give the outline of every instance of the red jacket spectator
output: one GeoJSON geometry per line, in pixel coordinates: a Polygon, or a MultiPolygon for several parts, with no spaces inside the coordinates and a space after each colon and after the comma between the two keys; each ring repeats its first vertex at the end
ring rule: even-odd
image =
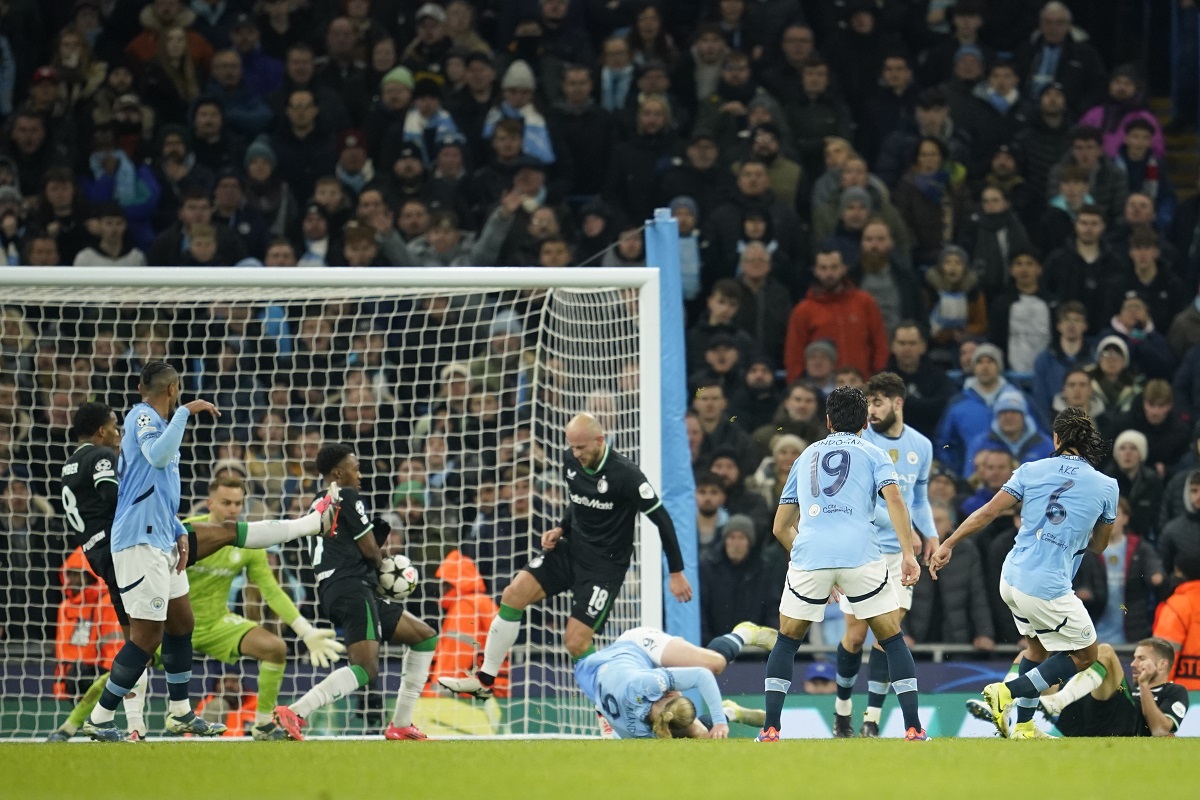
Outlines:
{"type": "Polygon", "coordinates": [[[889,355],[889,342],[878,305],[870,294],[857,288],[846,277],[846,267],[837,251],[817,254],[814,272],[816,283],[809,290],[806,297],[792,310],[785,341],[784,360],[788,381],[794,381],[805,373],[805,348],[813,341],[828,339],[834,344],[839,355],[839,366],[854,366],[866,377],[884,369],[889,355]]]}

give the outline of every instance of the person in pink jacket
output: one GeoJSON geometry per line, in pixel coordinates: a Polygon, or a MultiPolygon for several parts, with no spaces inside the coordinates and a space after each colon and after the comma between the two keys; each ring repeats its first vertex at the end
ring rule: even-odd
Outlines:
{"type": "Polygon", "coordinates": [[[1147,107],[1144,88],[1136,69],[1130,65],[1123,65],[1115,68],[1110,79],[1108,97],[1101,103],[1091,108],[1078,120],[1077,125],[1098,127],[1102,133],[1102,150],[1111,158],[1116,158],[1124,139],[1126,125],[1134,119],[1145,119],[1153,128],[1151,151],[1160,159],[1165,156],[1165,144],[1161,128],[1156,117],[1147,107]]]}

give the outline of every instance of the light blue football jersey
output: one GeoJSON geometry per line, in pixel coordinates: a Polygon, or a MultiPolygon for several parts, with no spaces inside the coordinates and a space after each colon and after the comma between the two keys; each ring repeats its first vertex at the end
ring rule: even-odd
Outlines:
{"type": "Polygon", "coordinates": [[[1096,523],[1112,523],[1116,517],[1119,491],[1116,480],[1097,471],[1083,457],[1061,455],[1021,465],[1002,489],[1023,502],[1020,516],[1022,524],[1013,547],[1003,564],[1002,577],[1007,583],[1025,594],[1047,600],[1056,599],[1072,593],[1072,580],[1086,551],[1096,523]]]}
{"type": "Polygon", "coordinates": [[[895,467],[885,452],[856,434],[836,432],[808,447],[794,463],[782,491],[779,505],[798,504],[799,510],[798,534],[791,549],[791,562],[799,569],[853,568],[879,560],[881,555],[875,524],[876,504],[880,490],[899,481],[895,467]]]}
{"type": "Polygon", "coordinates": [[[169,553],[173,550],[177,536],[186,532],[176,515],[179,509],[181,490],[179,467],[179,448],[190,412],[182,406],[175,412],[170,423],[166,423],[154,408],[145,403],[139,403],[132,408],[125,420],[120,456],[120,479],[116,511],[112,529],[111,550],[117,552],[141,544],[148,544],[169,553]]]}
{"type": "Polygon", "coordinates": [[[654,738],[653,730],[647,718],[654,703],[673,689],[681,692],[695,688],[699,690],[714,724],[727,722],[721,706],[721,696],[714,676],[709,670],[701,668],[657,668],[646,653],[633,642],[619,641],[576,663],[574,670],[577,682],[584,694],[601,712],[619,738],[654,738]]]}
{"type": "MultiPolygon", "coordinates": [[[[932,462],[932,445],[929,439],[908,425],[904,425],[900,435],[894,438],[876,432],[868,426],[863,435],[865,440],[874,444],[887,454],[895,466],[901,495],[909,510],[913,526],[927,538],[937,538],[931,507],[928,500],[927,490],[932,462]]],[[[882,497],[877,497],[875,522],[880,548],[883,553],[901,553],[899,541],[882,497]]]]}

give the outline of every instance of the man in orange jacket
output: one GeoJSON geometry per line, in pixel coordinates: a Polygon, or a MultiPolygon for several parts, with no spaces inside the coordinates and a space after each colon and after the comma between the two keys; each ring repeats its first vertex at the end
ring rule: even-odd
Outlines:
{"type": "Polygon", "coordinates": [[[847,268],[839,251],[831,248],[816,254],[813,270],[815,282],[803,300],[795,306],[789,319],[784,351],[784,361],[789,383],[806,374],[805,349],[812,342],[826,338],[833,343],[839,355],[839,366],[855,366],[866,378],[883,370],[889,357],[889,343],[879,306],[872,295],[855,287],[847,278],[847,268]]]}
{"type": "MultiPolygon", "coordinates": [[[[491,621],[499,612],[498,606],[486,592],[486,585],[474,561],[456,549],[449,553],[436,571],[436,577],[441,580],[444,591],[440,602],[446,613],[430,673],[430,680],[423,694],[427,696],[439,696],[437,680],[442,677],[461,677],[472,674],[480,667],[491,621]]],[[[506,659],[492,689],[496,697],[507,697],[509,685],[509,665],[506,659]]]]}
{"type": "Polygon", "coordinates": [[[54,693],[56,699],[75,701],[81,689],[108,670],[112,660],[123,644],[123,634],[106,586],[91,569],[81,548],[76,548],[65,561],[60,573],[64,595],[57,612],[56,653],[57,666],[54,693]]]}
{"type": "Polygon", "coordinates": [[[235,670],[222,675],[215,680],[213,692],[205,697],[196,707],[195,713],[208,721],[224,723],[227,727],[222,737],[245,737],[256,723],[258,703],[257,693],[244,690],[240,676],[235,670]]]}
{"type": "Polygon", "coordinates": [[[1175,589],[1174,593],[1157,607],[1153,628],[1153,635],[1171,642],[1176,651],[1176,660],[1169,679],[1191,691],[1200,691],[1200,555],[1189,554],[1178,559],[1175,566],[1175,575],[1184,581],[1175,589]]]}

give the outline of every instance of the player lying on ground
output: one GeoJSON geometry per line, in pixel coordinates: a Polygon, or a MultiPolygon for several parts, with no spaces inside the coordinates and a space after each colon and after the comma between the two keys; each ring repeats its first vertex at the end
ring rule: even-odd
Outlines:
{"type": "Polygon", "coordinates": [[[437,643],[437,634],[429,625],[377,593],[378,573],[383,557],[374,534],[372,520],[358,491],[361,481],[358,458],[347,444],[325,444],[317,454],[316,466],[326,485],[340,485],[340,506],[332,538],[312,540],[310,551],[322,613],[340,629],[347,647],[348,666],[337,668],[290,706],[276,706],[273,719],[293,739],[301,741],[306,718],[319,708],[326,706],[377,680],[380,642],[409,645],[403,659],[403,674],[393,717],[384,734],[390,740],[421,740],[427,738],[413,723],[413,713],[426,681],[437,643]]]}
{"type": "Polygon", "coordinates": [[[791,468],[780,498],[772,532],[791,555],[780,605],[780,634],[767,662],[765,686],[765,722],[757,741],[778,743],[782,711],[793,673],[795,653],[812,622],[823,620],[825,605],[836,588],[845,595],[854,616],[868,622],[886,656],[891,684],[902,708],[907,740],[922,741],[929,739],[920,722],[914,660],[900,632],[899,603],[881,552],[874,522],[877,497],[883,497],[901,549],[902,586],[912,586],[920,578],[920,568],[914,556],[911,523],[899,488],[897,471],[888,455],[859,435],[868,422],[867,399],[861,390],[843,386],[830,393],[827,402],[828,437],[809,446],[791,468]]]}
{"type": "Polygon", "coordinates": [[[622,635],[613,644],[576,663],[575,676],[582,691],[597,707],[619,738],[728,738],[728,719],[756,726],[762,725],[763,711],[743,708],[730,701],[723,701],[715,679],[748,643],[769,650],[774,644],[775,630],[744,621],[733,632],[716,638],[705,648],[699,648],[683,639],[649,627],[633,628],[622,635]],[[694,704],[680,692],[698,688],[711,715],[711,729],[698,718],[694,704]]]}
{"type": "Polygon", "coordinates": [[[1111,452],[1084,411],[1070,407],[1059,414],[1053,425],[1055,453],[1049,458],[1021,465],[993,499],[969,516],[932,556],[929,565],[932,578],[950,560],[954,545],[987,526],[1004,511],[1022,502],[1021,526],[1012,550],[1004,561],[999,592],[1012,613],[1018,630],[1028,643],[1015,680],[988,684],[982,692],[1000,735],[1009,737],[1007,711],[1012,704],[1017,705],[1017,720],[1011,738],[1038,738],[1039,732],[1032,720],[1041,692],[1080,674],[1078,687],[1088,694],[1104,681],[1098,671],[1090,670],[1097,657],[1096,633],[1089,615],[1072,588],[1073,578],[1087,549],[1103,553],[1118,510],[1118,483],[1095,468],[1111,452]]]}
{"type": "MultiPolygon", "coordinates": [[[[336,640],[334,631],[316,628],[303,617],[276,581],[264,551],[227,546],[197,561],[187,570],[195,624],[192,640],[194,650],[229,665],[245,657],[258,659],[258,695],[261,705],[250,733],[256,740],[287,739],[286,733],[272,721],[270,711],[275,705],[286,667],[287,645],[282,639],[253,622],[231,612],[227,605],[234,580],[244,572],[259,589],[268,605],[307,645],[310,660],[315,666],[326,667],[339,659],[345,648],[336,640]]],[[[183,520],[190,532],[197,525],[223,525],[240,517],[245,499],[245,486],[238,476],[224,475],[211,482],[206,504],[210,514],[183,520]]],[[[49,741],[66,741],[98,701],[107,676],[100,676],[71,714],[66,723],[52,734],[49,741]]],[[[127,717],[141,719],[145,694],[140,692],[135,700],[124,699],[127,717]]]]}
{"type": "MultiPolygon", "coordinates": [[[[931,554],[936,540],[936,531],[927,492],[932,456],[932,445],[926,437],[904,423],[903,408],[907,392],[905,382],[896,373],[884,372],[872,377],[865,389],[868,405],[868,426],[861,437],[888,454],[900,479],[897,485],[903,500],[910,511],[914,528],[913,550],[919,552],[926,543],[931,554]]],[[[833,729],[836,739],[854,736],[851,716],[853,689],[862,663],[862,649],[867,637],[868,623],[854,616],[844,595],[839,600],[846,618],[846,630],[837,650],[837,694],[833,729]]],[[[876,502],[874,525],[891,584],[899,603],[898,616],[901,622],[912,605],[913,585],[903,582],[901,547],[884,500],[880,497],[876,502]]],[[[869,665],[868,702],[859,736],[878,737],[882,710],[890,685],[887,657],[877,641],[869,665]]]]}
{"type": "Polygon", "coordinates": [[[570,451],[565,455],[563,467],[570,503],[559,525],[542,535],[543,552],[529,562],[502,594],[499,612],[490,625],[482,666],[474,676],[438,679],[445,689],[485,699],[491,697],[495,677],[517,639],[524,608],[549,596],[572,591],[572,609],[562,641],[573,659],[582,659],[593,651],[593,637],[604,625],[608,614],[619,593],[631,562],[639,511],[657,526],[670,573],[669,589],[678,602],[688,602],[692,597],[672,520],[639,467],[628,458],[611,450],[600,423],[591,415],[579,414],[567,424],[565,432],[570,451]]]}
{"type": "MultiPolygon", "coordinates": [[[[64,465],[61,477],[63,507],[70,531],[68,535],[70,546],[82,546],[92,570],[106,583],[117,616],[127,641],[129,637],[129,619],[116,578],[110,544],[117,504],[118,486],[116,449],[121,446],[121,433],[115,412],[104,403],[87,402],[75,411],[72,424],[79,446],[64,465]]],[[[330,491],[309,515],[297,520],[246,523],[228,520],[223,523],[196,523],[189,527],[186,551],[190,565],[228,545],[258,549],[330,530],[336,508],[336,491],[330,491]]],[[[147,727],[139,711],[143,707],[147,676],[144,672],[132,690],[124,697],[127,729],[136,739],[146,736],[147,727]]],[[[50,736],[53,741],[74,734],[85,718],[72,714],[60,729],[50,736]]],[[[109,676],[106,672],[87,693],[98,696],[109,676]]]]}
{"type": "MultiPolygon", "coordinates": [[[[1115,650],[1108,644],[1099,644],[1097,659],[1088,669],[1100,675],[1101,683],[1089,692],[1091,682],[1084,679],[1084,673],[1077,674],[1059,691],[1042,695],[1039,701],[1043,712],[1064,736],[1075,737],[1141,736],[1148,737],[1174,736],[1189,708],[1189,695],[1185,688],[1168,680],[1176,654],[1171,643],[1161,638],[1153,637],[1140,641],[1135,648],[1130,667],[1135,687],[1132,691],[1115,650]]],[[[989,706],[980,700],[967,700],[967,708],[974,717],[994,723],[989,706]]],[[[1045,733],[1037,738],[1054,738],[1045,733]]]]}

